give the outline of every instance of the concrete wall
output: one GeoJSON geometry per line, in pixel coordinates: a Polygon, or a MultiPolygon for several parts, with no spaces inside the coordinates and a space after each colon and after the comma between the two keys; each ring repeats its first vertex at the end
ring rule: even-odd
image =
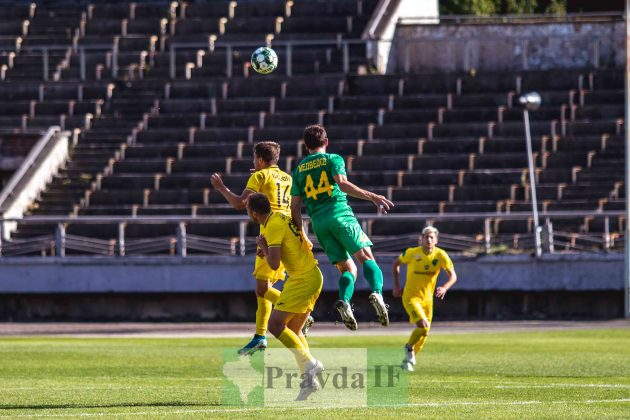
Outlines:
{"type": "Polygon", "coordinates": [[[623,20],[618,21],[566,23],[490,24],[398,24],[396,32],[395,45],[391,52],[389,72],[404,71],[407,53],[410,72],[450,72],[475,70],[488,71],[529,70],[559,68],[592,68],[597,66],[625,68],[625,26],[623,20]],[[406,54],[406,44],[409,49],[406,54]]]}
{"type": "MultiPolygon", "coordinates": [[[[254,281],[251,277],[252,257],[144,257],[105,258],[93,257],[41,258],[4,258],[0,259],[0,321],[242,321],[251,322],[255,316],[254,281]]],[[[582,255],[546,255],[538,261],[528,255],[470,258],[454,257],[454,263],[460,279],[445,301],[436,302],[437,319],[603,319],[623,316],[623,256],[619,254],[587,254],[582,255]]],[[[338,318],[333,304],[337,298],[338,273],[323,257],[319,257],[326,284],[313,315],[321,321],[331,322],[338,318]]],[[[391,257],[380,256],[379,261],[385,276],[385,296],[392,321],[407,321],[400,299],[391,297],[391,257]]],[[[369,293],[366,282],[360,276],[353,301],[356,315],[362,322],[373,321],[374,315],[367,298],[369,293]]]]}
{"type": "MultiPolygon", "coordinates": [[[[0,267],[2,274],[0,281],[0,293],[22,294],[29,293],[192,293],[219,292],[248,292],[253,290],[254,281],[251,276],[253,257],[216,257],[135,257],[113,258],[86,257],[46,258],[0,258],[0,267]]],[[[476,258],[454,257],[455,267],[460,279],[456,287],[461,291],[558,291],[623,290],[623,254],[556,254],[545,255],[539,261],[528,255],[502,256],[487,256],[476,258]]],[[[337,290],[338,272],[321,255],[319,259],[325,280],[324,290],[337,290]]],[[[391,262],[393,257],[380,257],[379,261],[384,273],[386,290],[391,289],[391,262]]],[[[368,284],[360,278],[357,283],[357,290],[365,290],[368,284]]]]}

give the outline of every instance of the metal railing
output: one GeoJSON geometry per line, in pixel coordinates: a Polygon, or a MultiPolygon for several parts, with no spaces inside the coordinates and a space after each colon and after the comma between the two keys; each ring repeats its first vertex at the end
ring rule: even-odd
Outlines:
{"type": "MultiPolygon", "coordinates": [[[[247,235],[248,217],[240,216],[200,216],[196,217],[166,216],[122,217],[85,216],[69,217],[46,216],[0,219],[0,227],[6,222],[19,222],[19,226],[50,225],[51,234],[18,239],[0,241],[0,256],[30,255],[55,256],[64,257],[68,252],[114,256],[158,254],[186,256],[192,254],[246,255],[255,253],[255,237],[247,235]],[[233,237],[220,238],[189,234],[186,227],[196,224],[221,224],[232,223],[239,226],[233,237]],[[70,225],[117,225],[117,235],[113,238],[97,238],[66,234],[70,225]],[[131,224],[172,226],[173,234],[154,237],[131,238],[126,234],[127,226],[131,224]]],[[[357,214],[358,219],[373,241],[376,252],[398,252],[404,247],[417,242],[420,231],[427,224],[436,225],[439,230],[441,222],[456,221],[483,221],[483,230],[474,234],[440,234],[440,245],[450,251],[472,254],[485,254],[511,252],[532,252],[535,247],[534,233],[531,229],[523,233],[501,234],[496,227],[499,221],[530,221],[532,216],[529,212],[508,213],[392,214],[386,216],[375,214],[357,214]],[[403,235],[371,236],[374,221],[409,222],[409,233],[403,235]]],[[[623,211],[588,212],[580,211],[553,211],[539,213],[544,222],[543,235],[544,252],[549,253],[570,251],[577,252],[604,252],[620,250],[623,246],[623,230],[621,226],[625,222],[623,211]],[[603,220],[604,232],[567,232],[553,229],[553,221],[569,218],[580,218],[591,220],[603,220]],[[611,222],[615,218],[618,224],[617,229],[612,229],[611,222]]],[[[322,251],[316,241],[314,250],[322,251]]],[[[308,228],[308,218],[304,219],[308,228]]]]}
{"type": "MultiPolygon", "coordinates": [[[[246,48],[255,49],[263,43],[257,41],[243,42],[230,42],[216,41],[216,37],[208,35],[208,42],[171,42],[168,47],[169,61],[169,76],[172,80],[177,78],[177,51],[194,50],[198,52],[198,58],[193,62],[186,62],[184,67],[190,70],[203,67],[203,56],[210,54],[217,50],[226,50],[225,77],[232,77],[234,73],[234,51],[239,48],[246,48]]],[[[120,37],[115,37],[112,44],[99,44],[63,46],[21,46],[18,52],[31,52],[42,53],[42,79],[47,82],[50,77],[50,52],[71,50],[79,56],[79,72],[81,82],[87,79],[86,55],[90,52],[100,51],[108,54],[108,67],[112,78],[118,77],[119,71],[119,43],[120,37]]],[[[274,47],[283,60],[284,75],[293,76],[293,52],[300,47],[312,47],[316,46],[331,47],[342,51],[342,70],[344,74],[350,73],[350,45],[362,45],[373,42],[357,39],[345,39],[340,35],[333,39],[323,39],[284,41],[266,41],[266,45],[274,47]]],[[[0,47],[0,52],[10,53],[14,52],[16,48],[6,47],[0,47]]],[[[141,50],[138,57],[139,62],[150,52],[141,50]]],[[[166,52],[164,43],[160,42],[158,49],[162,53],[166,52]]],[[[369,58],[369,48],[366,48],[366,58],[369,58]]],[[[126,39],[131,39],[135,36],[127,36],[126,39]]]]}
{"type": "MultiPolygon", "coordinates": [[[[334,39],[323,39],[280,41],[267,40],[266,46],[273,47],[280,56],[279,61],[284,53],[284,68],[286,76],[293,76],[293,52],[297,47],[330,46],[342,50],[342,65],[343,73],[346,74],[350,72],[350,45],[363,45],[370,41],[355,39],[345,39],[340,35],[334,39]]],[[[259,42],[254,41],[242,42],[229,42],[217,41],[216,37],[208,36],[208,43],[196,42],[171,42],[169,49],[169,75],[171,79],[176,79],[177,55],[177,50],[197,50],[204,53],[207,51],[211,53],[217,50],[221,49],[226,51],[225,75],[232,78],[234,71],[234,50],[238,48],[247,48],[254,49],[261,46],[259,42]]],[[[196,62],[192,63],[196,68],[202,66],[202,60],[200,57],[196,62]]]]}
{"type": "MultiPolygon", "coordinates": [[[[21,218],[29,205],[45,187],[47,183],[67,159],[69,151],[69,132],[60,130],[59,126],[51,126],[40,138],[27,155],[19,168],[12,176],[0,194],[0,216],[12,218],[21,218]]],[[[0,236],[6,235],[15,229],[16,223],[0,223],[0,236]]]]}
{"type": "MultiPolygon", "coordinates": [[[[112,79],[117,76],[118,68],[118,45],[116,41],[111,44],[97,44],[83,45],[61,46],[57,45],[43,46],[21,46],[18,48],[4,47],[0,47],[0,52],[7,53],[12,53],[17,50],[18,53],[29,52],[41,53],[42,57],[42,80],[47,81],[50,79],[50,53],[57,51],[67,52],[69,50],[79,53],[80,65],[80,80],[86,80],[86,52],[93,51],[103,51],[111,55],[111,60],[112,64],[110,67],[112,79]]],[[[6,75],[6,71],[12,67],[7,67],[2,73],[6,75]]]]}
{"type": "Polygon", "coordinates": [[[446,15],[427,17],[418,16],[410,17],[402,17],[398,19],[398,23],[404,25],[414,25],[423,24],[429,21],[435,21],[440,23],[471,24],[512,24],[516,23],[520,24],[527,23],[576,23],[599,22],[622,21],[625,16],[623,12],[586,12],[584,13],[550,14],[523,14],[489,15],[485,16],[469,15],[446,15]]]}

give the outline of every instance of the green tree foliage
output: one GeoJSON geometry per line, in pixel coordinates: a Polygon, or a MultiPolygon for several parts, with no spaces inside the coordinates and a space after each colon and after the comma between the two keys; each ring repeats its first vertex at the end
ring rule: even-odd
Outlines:
{"type": "Polygon", "coordinates": [[[565,14],[567,7],[567,0],[440,0],[440,15],[459,14],[465,15],[468,14],[482,16],[497,14],[523,14],[544,13],[565,14]]]}
{"type": "Polygon", "coordinates": [[[535,13],[537,4],[537,0],[506,0],[501,2],[503,6],[502,12],[509,14],[530,14],[535,13]]]}
{"type": "Polygon", "coordinates": [[[545,9],[545,13],[556,14],[566,14],[567,8],[566,0],[551,0],[545,9]]]}

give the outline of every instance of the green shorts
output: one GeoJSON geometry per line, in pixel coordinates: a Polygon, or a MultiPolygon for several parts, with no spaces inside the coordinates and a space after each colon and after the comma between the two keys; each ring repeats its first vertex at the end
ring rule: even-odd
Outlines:
{"type": "Polygon", "coordinates": [[[363,248],[370,247],[373,245],[369,238],[363,231],[351,209],[340,211],[332,211],[327,214],[312,217],[311,221],[312,229],[316,236],[318,241],[332,264],[348,260],[356,252],[363,248]]]}

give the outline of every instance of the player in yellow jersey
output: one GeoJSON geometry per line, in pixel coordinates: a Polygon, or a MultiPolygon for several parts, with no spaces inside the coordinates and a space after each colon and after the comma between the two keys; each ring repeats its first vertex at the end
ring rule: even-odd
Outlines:
{"type": "Polygon", "coordinates": [[[314,307],[322,289],[323,277],[312,251],[312,247],[307,241],[303,232],[293,222],[291,218],[280,212],[273,212],[268,199],[264,194],[257,193],[250,196],[247,205],[248,214],[251,220],[261,225],[261,231],[257,243],[261,254],[272,269],[277,269],[283,264],[288,274],[288,279],[272,311],[269,321],[269,330],[286,347],[293,352],[300,369],[304,374],[297,400],[305,400],[311,393],[321,389],[316,377],[323,369],[323,365],[311,355],[307,341],[302,332],[302,328],[314,307]]]}
{"type": "Polygon", "coordinates": [[[405,347],[405,358],[402,364],[404,370],[413,371],[416,362],[415,355],[421,351],[426,341],[430,329],[433,313],[433,297],[434,293],[437,298],[444,299],[447,292],[458,280],[451,259],[443,249],[437,247],[439,231],[430,225],[423,229],[419,247],[407,248],[393,263],[393,297],[401,297],[401,291],[399,281],[399,267],[403,264],[407,265],[406,283],[402,295],[403,305],[410,318],[410,322],[416,325],[405,347]],[[446,283],[436,289],[436,283],[440,270],[444,270],[448,276],[446,283]]]}
{"type": "MultiPolygon", "coordinates": [[[[248,197],[255,193],[262,193],[267,196],[273,210],[290,216],[290,191],[292,180],[290,175],[279,169],[278,164],[280,152],[280,144],[269,141],[255,143],[253,150],[254,154],[254,171],[250,177],[244,190],[240,196],[233,193],[224,185],[220,175],[216,173],[211,176],[211,182],[214,188],[237,210],[245,210],[248,197]]],[[[256,280],[257,311],[256,316],[256,331],[252,340],[238,352],[242,354],[250,354],[258,350],[266,348],[266,338],[267,324],[272,308],[281,292],[273,287],[274,282],[285,279],[285,271],[282,265],[272,270],[264,259],[257,255],[253,275],[256,280]]],[[[312,323],[312,317],[307,325],[306,330],[312,323]]]]}

